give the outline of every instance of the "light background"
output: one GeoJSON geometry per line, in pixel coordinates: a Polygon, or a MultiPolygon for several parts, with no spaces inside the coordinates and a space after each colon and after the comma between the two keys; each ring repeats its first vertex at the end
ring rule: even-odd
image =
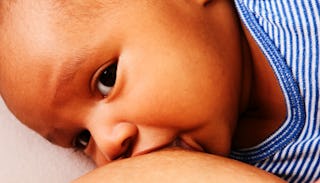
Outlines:
{"type": "Polygon", "coordinates": [[[8,110],[5,106],[3,101],[0,96],[0,182],[7,183],[67,183],[93,169],[94,167],[93,163],[80,153],[70,149],[65,149],[51,144],[37,134],[20,123],[8,110]]]}

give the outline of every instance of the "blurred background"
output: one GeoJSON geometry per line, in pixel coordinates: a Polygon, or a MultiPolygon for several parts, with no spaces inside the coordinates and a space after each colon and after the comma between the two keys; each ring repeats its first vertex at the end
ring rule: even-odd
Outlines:
{"type": "Polygon", "coordinates": [[[0,175],[0,182],[7,183],[65,183],[69,182],[91,170],[94,168],[94,164],[86,157],[82,153],[69,149],[62,148],[51,144],[44,139],[39,135],[29,129],[18,121],[9,111],[6,107],[1,97],[0,98],[0,175]]]}

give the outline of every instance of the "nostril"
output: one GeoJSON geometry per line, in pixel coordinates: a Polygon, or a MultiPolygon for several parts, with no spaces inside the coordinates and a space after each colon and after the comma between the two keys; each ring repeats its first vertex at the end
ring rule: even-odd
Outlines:
{"type": "Polygon", "coordinates": [[[117,160],[126,158],[130,157],[132,153],[133,147],[134,138],[130,137],[126,139],[121,143],[121,151],[118,155],[111,159],[113,160],[117,160]]]}
{"type": "Polygon", "coordinates": [[[122,142],[121,146],[122,148],[126,148],[128,145],[129,147],[133,139],[134,138],[130,137],[126,139],[122,142]]]}

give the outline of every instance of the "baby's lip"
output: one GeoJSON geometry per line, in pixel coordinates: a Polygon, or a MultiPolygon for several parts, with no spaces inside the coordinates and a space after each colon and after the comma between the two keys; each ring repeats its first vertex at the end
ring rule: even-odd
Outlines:
{"type": "Polygon", "coordinates": [[[160,150],[165,148],[169,148],[178,147],[187,150],[191,151],[204,152],[203,148],[201,146],[197,145],[191,145],[187,143],[187,142],[180,138],[177,138],[172,142],[162,145],[157,146],[155,147],[140,151],[136,153],[132,153],[132,156],[130,157],[138,156],[146,154],[160,150]]]}

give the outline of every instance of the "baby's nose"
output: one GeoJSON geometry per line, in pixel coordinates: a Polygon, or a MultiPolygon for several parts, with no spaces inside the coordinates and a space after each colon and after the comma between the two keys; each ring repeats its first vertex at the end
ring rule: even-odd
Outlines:
{"type": "Polygon", "coordinates": [[[111,127],[105,131],[101,130],[103,129],[97,129],[98,133],[94,134],[93,132],[93,137],[95,142],[97,146],[98,151],[102,154],[107,161],[112,161],[117,159],[129,157],[131,154],[132,149],[136,138],[138,133],[138,131],[137,127],[133,124],[125,122],[121,122],[112,127],[111,127]]]}

